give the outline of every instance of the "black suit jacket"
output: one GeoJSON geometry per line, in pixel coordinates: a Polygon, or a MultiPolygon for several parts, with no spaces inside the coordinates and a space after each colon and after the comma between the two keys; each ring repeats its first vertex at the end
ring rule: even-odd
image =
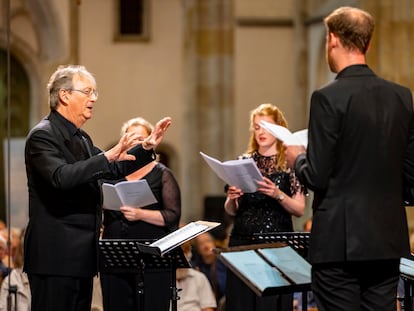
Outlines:
{"type": "Polygon", "coordinates": [[[26,140],[25,157],[29,195],[29,222],[26,230],[24,270],[29,273],[79,277],[86,277],[93,276],[97,271],[97,244],[101,220],[101,196],[99,179],[117,179],[154,160],[155,156],[154,151],[146,151],[140,146],[134,148],[132,152],[136,155],[136,160],[116,163],[109,163],[101,151],[93,145],[89,136],[83,131],[93,155],[88,158],[84,156],[76,143],[76,139],[57,112],[52,112],[31,130],[26,140]]]}
{"type": "Polygon", "coordinates": [[[355,65],[346,68],[337,75],[335,81],[312,94],[310,112],[307,156],[298,157],[295,163],[295,168],[300,179],[308,187],[314,191],[313,213],[313,222],[310,243],[310,259],[312,263],[388,259],[398,258],[409,253],[408,232],[405,209],[402,196],[403,173],[412,184],[414,154],[413,145],[413,109],[412,96],[409,89],[380,78],[365,65],[355,65]],[[407,164],[404,168],[405,158],[407,164]]]}

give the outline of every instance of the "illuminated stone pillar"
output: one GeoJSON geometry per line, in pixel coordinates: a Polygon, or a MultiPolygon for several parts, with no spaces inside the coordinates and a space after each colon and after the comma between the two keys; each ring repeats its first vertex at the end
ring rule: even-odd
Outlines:
{"type": "Polygon", "coordinates": [[[185,121],[183,138],[182,181],[183,220],[192,220],[202,217],[204,199],[206,195],[215,194],[223,194],[223,184],[217,182],[217,178],[208,168],[200,156],[199,150],[221,159],[233,157],[232,153],[233,97],[232,86],[233,82],[232,63],[233,51],[232,0],[183,0],[184,21],[184,45],[183,50],[184,64],[184,89],[185,121]]]}
{"type": "Polygon", "coordinates": [[[370,51],[368,53],[368,62],[373,69],[380,75],[385,78],[405,85],[414,90],[414,1],[410,0],[360,0],[361,7],[367,10],[375,17],[376,23],[376,27],[370,51]]]}

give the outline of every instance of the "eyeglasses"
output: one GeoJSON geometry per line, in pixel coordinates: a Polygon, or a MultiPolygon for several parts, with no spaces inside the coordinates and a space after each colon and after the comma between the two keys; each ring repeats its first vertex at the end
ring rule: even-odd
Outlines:
{"type": "Polygon", "coordinates": [[[79,89],[68,89],[68,91],[75,91],[80,92],[87,96],[87,97],[91,98],[93,94],[96,97],[94,98],[98,98],[98,94],[97,90],[93,89],[77,90],[79,89]]]}

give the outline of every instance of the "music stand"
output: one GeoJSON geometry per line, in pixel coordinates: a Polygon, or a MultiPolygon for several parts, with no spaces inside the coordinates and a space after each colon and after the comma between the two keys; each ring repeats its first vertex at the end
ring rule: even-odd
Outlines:
{"type": "MultiPolygon", "coordinates": [[[[265,244],[272,244],[276,247],[285,246],[287,245],[291,247],[302,257],[306,260],[308,259],[309,240],[310,234],[309,232],[271,232],[267,233],[258,233],[253,235],[253,241],[257,242],[256,249],[261,243],[263,247],[270,247],[265,244]]],[[[297,290],[302,292],[302,310],[306,311],[308,302],[307,299],[307,292],[310,291],[310,285],[299,288],[297,286],[297,290]]],[[[232,248],[236,250],[238,248],[232,248]]]]}
{"type": "Polygon", "coordinates": [[[413,303],[412,299],[414,295],[414,256],[412,255],[406,257],[402,257],[400,260],[400,264],[399,268],[400,272],[400,277],[403,281],[404,285],[404,296],[402,300],[403,304],[403,309],[409,311],[413,310],[413,303]]]}
{"type": "Polygon", "coordinates": [[[101,271],[109,273],[127,273],[136,274],[137,303],[140,310],[144,310],[144,287],[145,269],[165,269],[171,271],[171,292],[172,310],[177,310],[178,290],[176,286],[176,268],[190,268],[191,266],[182,252],[181,248],[176,248],[167,253],[162,256],[157,255],[151,248],[148,241],[129,239],[100,239],[99,246],[101,258],[100,263],[101,271]]]}
{"type": "Polygon", "coordinates": [[[308,254],[310,232],[271,232],[269,233],[262,233],[253,235],[253,239],[257,244],[264,243],[271,243],[280,242],[290,246],[300,255],[307,260],[308,254]]]}
{"type": "Polygon", "coordinates": [[[152,243],[141,243],[143,240],[102,239],[99,242],[99,247],[102,260],[100,261],[102,271],[111,271],[115,273],[133,273],[137,274],[137,292],[138,305],[143,307],[144,271],[147,266],[155,269],[166,268],[171,269],[171,289],[172,311],[177,311],[178,291],[176,287],[176,268],[190,268],[191,266],[186,259],[182,250],[179,246],[203,233],[208,231],[220,225],[220,223],[199,220],[188,224],[174,231],[160,239],[152,243]]]}

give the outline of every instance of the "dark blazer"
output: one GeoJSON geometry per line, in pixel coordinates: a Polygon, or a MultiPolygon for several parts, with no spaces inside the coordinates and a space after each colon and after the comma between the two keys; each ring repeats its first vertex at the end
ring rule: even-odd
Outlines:
{"type": "Polygon", "coordinates": [[[99,179],[117,179],[154,160],[155,156],[154,152],[144,150],[141,146],[135,147],[132,153],[136,155],[136,160],[116,163],[109,163],[101,151],[93,145],[89,136],[84,132],[92,154],[89,158],[79,148],[78,142],[63,118],[56,112],[52,112],[31,130],[26,140],[25,157],[29,195],[29,221],[24,242],[25,252],[24,269],[27,273],[79,277],[90,277],[97,273],[97,245],[101,220],[101,196],[99,179]]]}
{"type": "MultiPolygon", "coordinates": [[[[312,263],[318,263],[386,259],[396,259],[409,253],[408,232],[405,209],[402,197],[402,185],[405,156],[414,160],[413,143],[408,150],[409,143],[413,138],[413,109],[412,96],[409,89],[380,78],[365,65],[355,65],[346,68],[337,75],[336,80],[312,94],[310,112],[307,154],[297,158],[295,165],[296,172],[303,183],[314,192],[312,232],[310,242],[310,259],[312,263]],[[405,153],[410,149],[410,154],[405,153]]],[[[407,167],[406,174],[412,179],[414,166],[407,167]]]]}

